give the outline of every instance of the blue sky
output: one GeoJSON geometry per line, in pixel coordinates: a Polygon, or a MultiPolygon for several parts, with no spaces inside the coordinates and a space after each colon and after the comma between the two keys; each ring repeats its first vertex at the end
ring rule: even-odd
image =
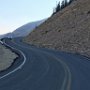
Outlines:
{"type": "Polygon", "coordinates": [[[52,13],[53,9],[56,5],[56,1],[59,2],[57,1],[61,1],[59,0],[54,1],[56,0],[0,0],[0,34],[5,34],[3,33],[11,32],[17,28],[23,25],[24,24],[28,23],[29,22],[43,19],[49,17],[52,13]]]}

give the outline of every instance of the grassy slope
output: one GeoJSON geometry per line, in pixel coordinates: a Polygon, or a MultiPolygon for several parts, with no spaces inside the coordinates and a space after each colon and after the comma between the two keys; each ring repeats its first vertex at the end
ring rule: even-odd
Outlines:
{"type": "Polygon", "coordinates": [[[75,52],[80,53],[86,55],[90,55],[90,0],[74,0],[72,4],[67,7],[55,15],[51,17],[45,22],[37,28],[29,35],[23,40],[28,43],[37,45],[46,47],[58,49],[64,51],[72,52],[77,53],[75,52]]]}
{"type": "Polygon", "coordinates": [[[4,70],[10,66],[11,66],[11,65],[16,57],[17,57],[17,55],[13,53],[8,49],[0,44],[0,71],[4,70]]]}

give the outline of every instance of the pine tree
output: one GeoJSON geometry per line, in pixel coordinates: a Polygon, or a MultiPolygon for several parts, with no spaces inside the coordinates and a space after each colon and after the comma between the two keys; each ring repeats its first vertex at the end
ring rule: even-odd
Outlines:
{"type": "Polygon", "coordinates": [[[65,8],[68,4],[67,0],[65,0],[65,8]]]}
{"type": "Polygon", "coordinates": [[[56,10],[56,12],[59,12],[60,10],[60,1],[57,5],[56,10]]]}
{"type": "Polygon", "coordinates": [[[53,9],[53,14],[52,15],[56,14],[58,12],[62,9],[66,7],[67,6],[72,3],[73,0],[69,0],[69,3],[68,0],[63,0],[60,5],[60,2],[57,2],[59,3],[55,6],[57,7],[53,9]]]}
{"type": "Polygon", "coordinates": [[[67,4],[71,4],[73,0],[69,0],[69,3],[67,4]]]}
{"type": "Polygon", "coordinates": [[[65,6],[65,1],[63,0],[61,4],[61,8],[62,10],[65,6]]]}

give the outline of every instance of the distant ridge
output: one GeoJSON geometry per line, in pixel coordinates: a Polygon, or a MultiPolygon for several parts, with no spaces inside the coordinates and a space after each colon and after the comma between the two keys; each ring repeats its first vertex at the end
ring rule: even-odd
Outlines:
{"type": "Polygon", "coordinates": [[[44,20],[34,21],[36,22],[31,22],[22,26],[18,28],[12,33],[14,37],[19,37],[24,36],[22,37],[26,36],[34,29],[44,22],[46,19],[42,19],[44,20]]]}
{"type": "Polygon", "coordinates": [[[0,38],[7,37],[11,38],[18,37],[22,37],[26,36],[34,29],[44,22],[46,19],[42,19],[44,20],[41,20],[33,22],[28,23],[18,28],[14,31],[12,33],[8,33],[0,36],[0,38]]]}

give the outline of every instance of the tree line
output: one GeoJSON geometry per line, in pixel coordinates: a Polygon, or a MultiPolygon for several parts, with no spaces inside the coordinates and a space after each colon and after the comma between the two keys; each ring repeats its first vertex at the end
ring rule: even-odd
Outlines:
{"type": "Polygon", "coordinates": [[[70,4],[72,4],[70,3],[74,0],[68,0],[70,1],[66,0],[63,0],[60,4],[60,0],[54,9],[53,10],[53,16],[55,14],[70,4]]]}

